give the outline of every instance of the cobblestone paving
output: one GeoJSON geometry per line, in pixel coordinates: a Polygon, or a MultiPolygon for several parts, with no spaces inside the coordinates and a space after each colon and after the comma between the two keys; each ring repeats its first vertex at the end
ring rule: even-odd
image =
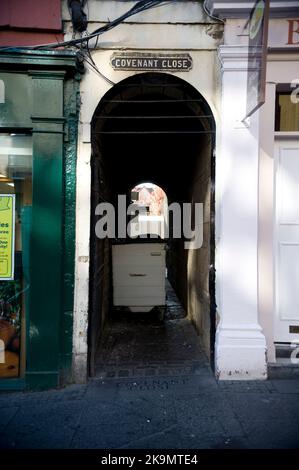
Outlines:
{"type": "Polygon", "coordinates": [[[99,378],[107,378],[151,376],[168,376],[210,373],[209,362],[201,347],[199,339],[191,323],[186,317],[185,313],[171,286],[167,282],[167,296],[165,320],[163,323],[159,322],[157,312],[139,314],[128,312],[115,312],[98,354],[96,371],[99,378]]]}

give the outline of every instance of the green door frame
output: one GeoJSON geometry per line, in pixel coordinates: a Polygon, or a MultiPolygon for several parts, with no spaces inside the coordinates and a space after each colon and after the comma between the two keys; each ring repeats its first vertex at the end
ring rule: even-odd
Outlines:
{"type": "Polygon", "coordinates": [[[79,105],[79,74],[76,53],[68,51],[46,51],[12,50],[0,51],[0,79],[2,71],[13,80],[17,75],[19,80],[27,81],[27,92],[19,97],[23,105],[18,104],[18,93],[15,86],[16,95],[12,100],[10,96],[0,107],[0,131],[11,130],[18,131],[22,129],[32,132],[33,140],[33,192],[30,255],[30,284],[29,307],[26,320],[26,369],[24,377],[18,380],[0,379],[0,388],[12,388],[43,389],[52,388],[71,381],[74,269],[75,237],[75,197],[77,136],[79,105]]]}

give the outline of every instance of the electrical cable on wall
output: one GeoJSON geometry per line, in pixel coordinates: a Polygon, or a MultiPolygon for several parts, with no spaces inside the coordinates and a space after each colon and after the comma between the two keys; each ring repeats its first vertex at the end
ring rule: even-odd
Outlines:
{"type": "Polygon", "coordinates": [[[84,37],[79,38],[60,42],[37,45],[33,46],[7,47],[0,48],[0,50],[17,50],[24,49],[34,50],[41,49],[45,48],[50,49],[61,47],[71,46],[75,46],[84,43],[89,40],[97,37],[121,24],[123,21],[132,16],[157,6],[161,6],[169,3],[169,1],[159,0],[140,0],[128,11],[119,17],[114,20],[109,22],[103,26],[95,30],[90,34],[84,37]]]}
{"type": "Polygon", "coordinates": [[[87,17],[83,9],[87,0],[68,0],[68,5],[74,30],[76,30],[84,34],[79,38],[61,42],[23,47],[1,47],[0,50],[3,51],[17,52],[21,50],[31,50],[54,49],[60,47],[74,47],[79,50],[78,54],[81,60],[83,59],[90,67],[111,85],[116,84],[103,74],[98,68],[92,57],[89,45],[89,41],[94,38],[96,38],[96,42],[95,47],[97,47],[99,36],[121,24],[128,18],[136,14],[158,6],[171,3],[169,1],[159,0],[142,0],[138,2],[128,11],[119,17],[94,31],[90,34],[84,35],[87,25],[87,17]]]}
{"type": "Polygon", "coordinates": [[[68,0],[68,6],[74,30],[79,32],[83,35],[79,38],[60,42],[32,46],[8,47],[1,47],[0,51],[10,51],[31,50],[54,49],[60,47],[74,47],[78,50],[78,54],[88,65],[111,85],[114,85],[114,82],[104,75],[98,68],[92,57],[89,44],[91,39],[96,38],[96,42],[93,50],[97,47],[99,36],[121,24],[128,18],[132,16],[150,9],[171,3],[177,0],[166,1],[164,0],[140,0],[129,10],[119,17],[114,20],[95,30],[89,34],[85,34],[87,26],[87,16],[83,9],[88,0],[68,0]]]}
{"type": "Polygon", "coordinates": [[[90,51],[86,53],[85,53],[83,48],[81,47],[80,49],[77,45],[78,49],[78,56],[89,65],[90,68],[97,73],[97,74],[111,85],[115,85],[115,82],[114,82],[107,77],[99,70],[90,53],[90,51]]]}

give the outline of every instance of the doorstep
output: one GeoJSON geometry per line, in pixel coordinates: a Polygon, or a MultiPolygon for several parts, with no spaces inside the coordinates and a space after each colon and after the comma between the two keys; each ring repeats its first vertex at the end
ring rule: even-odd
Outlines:
{"type": "Polygon", "coordinates": [[[299,364],[292,364],[289,362],[285,362],[279,361],[281,362],[272,363],[268,363],[268,378],[271,379],[299,379],[299,364]]]}

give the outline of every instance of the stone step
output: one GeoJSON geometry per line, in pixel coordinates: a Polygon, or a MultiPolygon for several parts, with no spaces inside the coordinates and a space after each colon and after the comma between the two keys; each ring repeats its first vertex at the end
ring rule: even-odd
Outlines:
{"type": "Polygon", "coordinates": [[[280,361],[282,362],[273,363],[269,363],[268,366],[268,378],[271,379],[299,379],[299,364],[292,364],[289,362],[284,362],[280,361]]]}

